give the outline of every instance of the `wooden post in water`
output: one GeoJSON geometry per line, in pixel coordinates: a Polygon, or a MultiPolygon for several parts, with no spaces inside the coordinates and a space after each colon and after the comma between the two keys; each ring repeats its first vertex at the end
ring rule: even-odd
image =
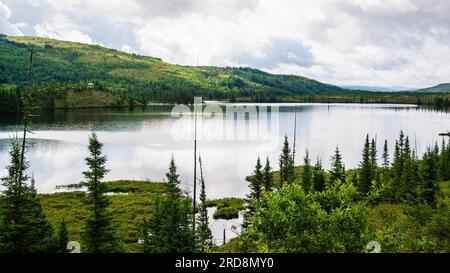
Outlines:
{"type": "Polygon", "coordinates": [[[223,245],[227,244],[226,243],[226,230],[224,227],[223,234],[223,245]]]}

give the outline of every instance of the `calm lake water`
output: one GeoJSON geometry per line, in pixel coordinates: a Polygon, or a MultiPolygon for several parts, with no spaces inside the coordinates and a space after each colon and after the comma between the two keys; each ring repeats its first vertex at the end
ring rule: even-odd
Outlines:
{"type": "MultiPolygon", "coordinates": [[[[213,107],[215,115],[205,114],[204,119],[198,118],[198,148],[203,160],[203,172],[206,180],[208,198],[234,196],[243,197],[247,193],[248,185],[244,178],[252,172],[257,156],[268,157],[274,167],[278,168],[278,159],[284,135],[288,135],[291,141],[294,131],[294,116],[297,115],[297,150],[296,163],[301,164],[306,148],[312,158],[320,157],[328,168],[329,160],[337,144],[340,148],[347,168],[356,167],[359,161],[364,138],[367,133],[376,138],[378,147],[381,152],[384,139],[388,140],[391,151],[400,131],[405,131],[421,155],[429,144],[442,139],[437,134],[450,130],[450,113],[428,110],[412,105],[315,104],[238,104],[239,107],[250,106],[260,112],[269,106],[269,123],[261,115],[237,114],[227,121],[227,114],[219,113],[232,105],[208,103],[206,107],[213,107]],[[234,133],[227,136],[231,127],[234,133]],[[244,137],[238,137],[244,131],[244,137]]],[[[38,192],[54,192],[57,185],[79,183],[83,178],[82,172],[86,169],[84,159],[87,155],[88,134],[95,129],[104,145],[104,152],[108,157],[107,167],[111,170],[107,175],[106,180],[133,179],[159,181],[164,180],[171,155],[176,160],[183,188],[192,189],[193,179],[193,115],[185,114],[182,119],[171,116],[172,105],[152,105],[144,108],[129,109],[115,109],[62,111],[33,117],[31,146],[27,155],[30,165],[29,174],[34,173],[38,192]]],[[[21,128],[13,124],[0,124],[0,176],[5,174],[4,168],[8,163],[8,140],[21,128]]]]}

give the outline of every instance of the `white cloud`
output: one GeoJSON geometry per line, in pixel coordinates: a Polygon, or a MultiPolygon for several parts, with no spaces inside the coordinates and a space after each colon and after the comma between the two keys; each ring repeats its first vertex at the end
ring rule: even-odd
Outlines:
{"type": "Polygon", "coordinates": [[[93,42],[92,38],[88,35],[82,32],[83,28],[73,22],[67,17],[63,15],[57,15],[42,23],[35,26],[36,35],[40,36],[57,39],[70,41],[83,43],[92,44],[93,42]]]}
{"type": "Polygon", "coordinates": [[[128,53],[132,54],[130,53],[135,53],[132,48],[128,45],[127,44],[123,44],[121,48],[119,49],[124,52],[128,53]]]}
{"type": "Polygon", "coordinates": [[[314,0],[171,0],[131,0],[126,2],[119,0],[35,0],[30,2],[23,0],[4,0],[5,5],[0,3],[0,18],[1,30],[5,28],[3,22],[8,22],[8,26],[20,31],[22,25],[9,22],[26,22],[27,35],[38,35],[67,40],[90,43],[99,43],[122,50],[160,57],[169,62],[181,64],[196,64],[198,60],[201,65],[250,65],[276,73],[299,74],[335,84],[347,84],[401,86],[427,86],[449,81],[450,45],[450,1],[432,0],[314,0]],[[34,12],[26,13],[25,4],[34,12]]]}
{"type": "Polygon", "coordinates": [[[20,25],[11,23],[9,20],[11,16],[12,13],[10,9],[1,1],[0,2],[0,33],[4,33],[5,34],[18,36],[23,35],[23,34],[20,29],[20,25]]]}
{"type": "Polygon", "coordinates": [[[0,1],[0,18],[3,18],[7,19],[11,16],[11,12],[9,8],[0,1]]]}
{"type": "Polygon", "coordinates": [[[418,8],[415,4],[408,0],[351,0],[344,0],[344,1],[357,6],[361,8],[364,12],[381,14],[392,13],[396,14],[399,13],[406,13],[418,10],[418,8]]]}

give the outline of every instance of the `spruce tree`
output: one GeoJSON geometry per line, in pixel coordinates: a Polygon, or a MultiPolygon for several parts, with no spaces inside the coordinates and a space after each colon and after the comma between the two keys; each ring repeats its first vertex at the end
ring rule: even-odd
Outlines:
{"type": "Polygon", "coordinates": [[[306,193],[307,193],[311,190],[312,178],[312,170],[311,163],[308,150],[306,150],[306,153],[304,159],[304,163],[302,175],[302,185],[306,193]]]}
{"type": "Polygon", "coordinates": [[[390,164],[389,159],[388,144],[387,140],[385,140],[383,148],[382,160],[383,160],[382,166],[385,170],[388,169],[390,164]]]}
{"type": "Polygon", "coordinates": [[[372,179],[372,166],[370,148],[369,135],[367,135],[365,141],[362,154],[362,161],[360,162],[359,177],[359,181],[358,185],[357,185],[360,192],[365,194],[368,193],[371,187],[372,179]]]}
{"type": "Polygon", "coordinates": [[[422,160],[423,164],[423,176],[426,181],[435,181],[438,179],[439,173],[438,175],[439,156],[439,152],[434,149],[427,147],[427,149],[423,156],[422,160]]]}
{"type": "Polygon", "coordinates": [[[206,195],[205,182],[203,174],[203,169],[201,156],[199,156],[200,176],[200,193],[199,200],[200,198],[198,217],[197,216],[198,225],[197,230],[197,235],[200,243],[201,251],[204,252],[206,246],[212,247],[212,235],[211,231],[209,227],[208,214],[206,200],[206,195]]]}
{"type": "Polygon", "coordinates": [[[0,253],[37,253],[54,252],[57,247],[57,242],[54,234],[53,229],[47,220],[43,212],[38,195],[34,186],[29,186],[27,182],[29,178],[25,173],[29,165],[25,157],[24,145],[22,145],[25,141],[21,142],[16,138],[11,140],[9,153],[10,157],[10,165],[7,166],[7,175],[1,179],[4,189],[0,197],[0,253]]]}
{"type": "Polygon", "coordinates": [[[371,140],[370,149],[370,154],[371,172],[371,180],[377,182],[378,179],[377,174],[378,163],[377,162],[377,152],[376,143],[374,139],[371,140]]]}
{"type": "Polygon", "coordinates": [[[383,148],[382,159],[382,165],[381,176],[379,179],[379,183],[381,184],[388,185],[390,182],[391,177],[390,176],[390,168],[389,170],[390,164],[390,160],[389,156],[388,143],[386,139],[384,142],[383,148]]]}
{"type": "Polygon", "coordinates": [[[326,184],[325,176],[325,172],[322,165],[321,161],[318,157],[317,160],[317,161],[314,167],[313,174],[313,187],[314,191],[321,192],[325,190],[326,184]]]}
{"type": "Polygon", "coordinates": [[[438,148],[430,149],[432,148],[428,147],[426,152],[424,153],[422,161],[422,175],[424,180],[423,191],[422,195],[424,200],[429,204],[433,206],[436,204],[436,199],[439,188],[437,184],[438,174],[439,156],[439,152],[438,148]]]}
{"type": "Polygon", "coordinates": [[[263,172],[263,184],[265,191],[269,192],[272,191],[273,179],[273,174],[271,166],[268,158],[266,158],[266,163],[263,172]]]}
{"type": "Polygon", "coordinates": [[[345,166],[342,160],[342,157],[340,153],[339,148],[340,147],[336,146],[335,152],[331,159],[330,181],[331,184],[333,184],[337,181],[345,182],[345,166]]]}
{"type": "Polygon", "coordinates": [[[251,221],[250,222],[251,217],[254,213],[257,205],[261,199],[262,189],[264,181],[264,174],[262,170],[262,167],[259,156],[256,163],[255,169],[252,174],[248,181],[249,181],[249,194],[246,195],[247,200],[247,212],[245,213],[244,220],[242,226],[243,228],[247,228],[250,225],[251,221]]]}
{"type": "Polygon", "coordinates": [[[66,223],[64,219],[63,218],[60,222],[58,233],[58,252],[61,253],[68,253],[67,247],[68,241],[69,243],[68,236],[68,232],[66,223]]]}
{"type": "Polygon", "coordinates": [[[166,173],[167,185],[166,195],[157,197],[155,210],[151,218],[144,222],[144,252],[157,253],[180,253],[192,252],[196,250],[195,237],[191,228],[191,224],[190,219],[192,219],[191,211],[188,200],[182,193],[179,187],[180,182],[173,156],[169,164],[169,171],[166,173]]]}
{"type": "Polygon", "coordinates": [[[397,201],[400,201],[408,199],[410,200],[413,196],[416,190],[415,169],[415,160],[413,156],[409,142],[409,137],[406,137],[404,142],[403,149],[401,149],[402,153],[401,158],[402,158],[403,166],[401,173],[399,188],[397,194],[397,201]]]}
{"type": "Polygon", "coordinates": [[[402,195],[401,190],[401,183],[402,175],[404,171],[405,156],[404,151],[404,135],[401,130],[399,138],[395,143],[394,156],[392,164],[392,171],[391,190],[390,194],[392,199],[398,202],[401,195],[402,195]]]}
{"type": "Polygon", "coordinates": [[[442,145],[439,163],[439,176],[440,180],[445,181],[446,181],[450,180],[450,139],[448,145],[446,145],[444,140],[442,141],[442,145]]]}
{"type": "Polygon", "coordinates": [[[289,137],[285,136],[283,146],[282,152],[280,156],[279,162],[280,172],[280,180],[281,184],[285,183],[289,184],[293,182],[294,180],[294,164],[292,160],[293,159],[289,145],[288,138],[289,137]]]}
{"type": "Polygon", "coordinates": [[[250,192],[247,196],[248,199],[253,199],[251,200],[259,201],[261,198],[261,194],[264,181],[264,177],[260,160],[259,156],[256,163],[255,169],[250,180],[250,182],[249,186],[250,192]]]}
{"type": "Polygon", "coordinates": [[[7,176],[2,178],[2,184],[4,188],[1,196],[1,200],[0,204],[1,208],[0,215],[1,219],[0,226],[0,252],[5,253],[24,253],[29,252],[28,245],[28,238],[27,213],[26,208],[28,205],[28,191],[26,181],[26,176],[19,180],[20,160],[20,153],[21,153],[19,141],[17,138],[11,140],[9,153],[10,157],[10,164],[7,168],[7,176]]]}
{"type": "Polygon", "coordinates": [[[31,229],[30,231],[31,235],[29,239],[29,244],[35,249],[32,251],[42,253],[53,252],[57,251],[58,244],[57,237],[52,226],[46,218],[41,205],[40,199],[38,196],[35,186],[34,177],[29,188],[29,207],[28,212],[30,215],[30,224],[31,229]]]}
{"type": "Polygon", "coordinates": [[[103,145],[98,139],[96,134],[92,133],[89,139],[89,144],[88,148],[91,155],[84,160],[90,170],[83,172],[86,180],[83,184],[87,187],[87,196],[86,201],[88,214],[85,220],[85,224],[83,236],[85,245],[84,251],[91,253],[104,253],[121,252],[121,245],[116,235],[115,229],[112,224],[112,216],[108,208],[110,204],[109,198],[106,194],[107,190],[107,184],[101,181],[108,172],[105,166],[107,160],[106,156],[102,155],[102,149],[103,145]]]}
{"type": "Polygon", "coordinates": [[[159,195],[158,194],[155,198],[153,210],[150,219],[144,219],[142,231],[143,231],[143,253],[165,253],[169,252],[169,247],[166,242],[167,240],[167,232],[164,230],[167,226],[167,220],[166,222],[167,215],[165,211],[165,206],[164,202],[167,197],[159,195]]]}

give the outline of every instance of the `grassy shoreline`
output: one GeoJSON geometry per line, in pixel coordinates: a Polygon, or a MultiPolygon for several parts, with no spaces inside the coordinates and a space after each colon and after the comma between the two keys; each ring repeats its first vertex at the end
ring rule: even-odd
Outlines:
{"type": "MultiPolygon", "coordinates": [[[[113,215],[113,223],[116,227],[118,232],[118,236],[123,240],[126,252],[136,253],[141,251],[138,241],[142,236],[141,226],[144,220],[148,218],[154,211],[155,201],[158,195],[165,194],[167,184],[163,182],[128,180],[119,180],[107,182],[109,196],[111,203],[110,209],[113,215]]],[[[69,191],[44,194],[39,194],[43,209],[47,218],[54,227],[58,227],[59,222],[64,219],[67,224],[69,235],[69,240],[77,241],[81,241],[81,236],[84,226],[84,218],[87,212],[85,203],[86,193],[77,187],[72,187],[73,190],[69,191]]],[[[224,198],[222,199],[208,200],[208,207],[217,207],[217,219],[230,219],[235,218],[230,216],[243,209],[243,200],[238,198],[224,198]],[[232,212],[223,213],[223,210],[232,210],[232,212]]]]}

